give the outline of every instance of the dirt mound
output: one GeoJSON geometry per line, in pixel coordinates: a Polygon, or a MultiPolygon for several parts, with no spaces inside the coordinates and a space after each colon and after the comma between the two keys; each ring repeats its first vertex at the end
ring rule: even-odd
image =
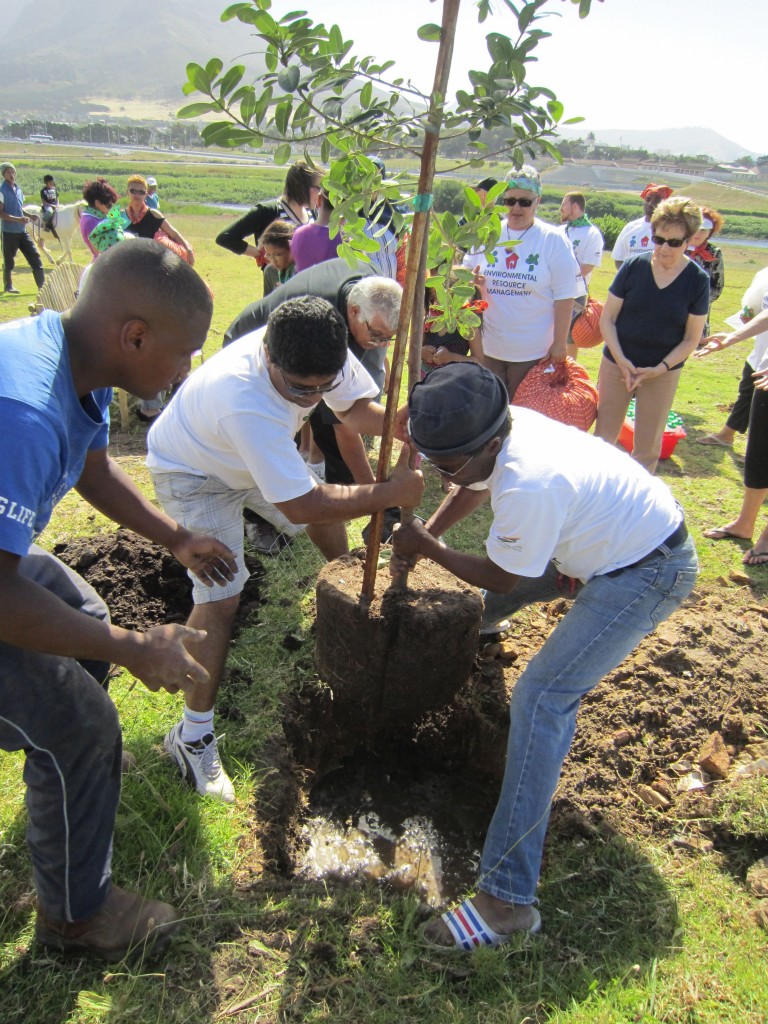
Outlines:
{"type": "MultiPolygon", "coordinates": [[[[120,529],[113,533],[98,534],[57,545],[53,553],[76,571],[96,590],[109,607],[112,622],[121,627],[143,631],[160,623],[184,623],[192,608],[192,586],[185,568],[165,549],[146,540],[127,530],[120,529]]],[[[246,563],[252,574],[244,589],[235,630],[242,628],[260,601],[260,582],[264,573],[260,562],[246,556],[246,563]]]]}

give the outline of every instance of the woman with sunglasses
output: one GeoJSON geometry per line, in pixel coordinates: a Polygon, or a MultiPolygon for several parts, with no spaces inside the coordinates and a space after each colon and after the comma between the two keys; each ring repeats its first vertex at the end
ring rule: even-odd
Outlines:
{"type": "Polygon", "coordinates": [[[475,272],[474,281],[488,307],[484,316],[482,343],[485,365],[504,381],[511,399],[527,372],[544,356],[556,361],[564,361],[574,299],[578,290],[579,267],[570,243],[558,228],[536,218],[542,192],[540,179],[535,167],[525,165],[509,172],[506,189],[501,198],[508,211],[498,242],[491,253],[468,253],[462,264],[475,272]]]}
{"type": "MultiPolygon", "coordinates": [[[[192,248],[160,212],[147,206],[146,199],[148,188],[146,180],[141,175],[133,175],[128,180],[128,190],[129,202],[125,211],[131,223],[126,229],[126,233],[142,238],[154,239],[160,231],[176,245],[172,247],[191,267],[194,263],[194,253],[192,248]]],[[[164,241],[162,235],[157,241],[164,241]]]]}
{"type": "Polygon", "coordinates": [[[663,435],[683,366],[701,339],[709,308],[709,279],[706,272],[688,258],[685,247],[702,225],[701,209],[685,196],[663,200],[651,216],[653,252],[633,256],[623,263],[609,289],[600,325],[605,344],[599,375],[599,398],[595,435],[616,444],[632,396],[636,397],[633,457],[650,472],[655,473],[663,435]]]}

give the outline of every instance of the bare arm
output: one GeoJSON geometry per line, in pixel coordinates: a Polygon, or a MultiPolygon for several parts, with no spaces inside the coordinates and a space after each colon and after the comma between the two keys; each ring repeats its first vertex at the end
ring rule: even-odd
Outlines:
{"type": "Polygon", "coordinates": [[[503,569],[485,555],[481,556],[460,552],[447,546],[416,520],[396,530],[393,535],[394,557],[391,564],[392,575],[398,575],[420,557],[429,558],[469,584],[502,593],[511,591],[517,581],[517,577],[503,569]]]}
{"type": "Polygon", "coordinates": [[[571,323],[573,306],[573,298],[554,300],[554,336],[552,345],[549,352],[549,357],[554,361],[564,361],[567,354],[567,341],[571,323]]]}
{"type": "Polygon", "coordinates": [[[409,447],[404,445],[397,463],[388,480],[378,483],[346,485],[336,484],[323,484],[294,499],[276,503],[276,507],[294,524],[307,524],[346,520],[367,515],[395,506],[413,508],[418,507],[424,487],[422,472],[408,468],[409,447]]]}
{"type": "Polygon", "coordinates": [[[185,248],[188,258],[188,262],[190,266],[194,266],[194,253],[192,248],[189,244],[170,223],[166,218],[162,224],[162,231],[170,238],[178,244],[185,248]]]}
{"type": "Polygon", "coordinates": [[[623,300],[609,292],[605,300],[603,313],[600,320],[600,328],[603,339],[616,364],[621,371],[625,384],[629,391],[633,389],[633,375],[636,368],[624,355],[617,335],[616,322],[623,305],[623,300]]]}
{"type": "Polygon", "coordinates": [[[341,457],[349,469],[356,484],[373,484],[375,479],[361,435],[351,430],[343,423],[334,424],[334,432],[341,457]]]}
{"type": "Polygon", "coordinates": [[[208,681],[208,673],[194,658],[187,648],[192,648],[204,638],[205,633],[179,625],[157,626],[143,633],[124,629],[76,610],[43,587],[19,574],[19,556],[0,550],[0,639],[17,647],[63,657],[103,661],[123,666],[152,690],[164,688],[172,692],[208,681]]]}
{"type": "Polygon", "coordinates": [[[335,412],[336,415],[348,429],[358,434],[364,434],[380,436],[383,429],[385,407],[369,398],[359,399],[345,412],[335,412]]]}
{"type": "Polygon", "coordinates": [[[24,216],[17,216],[9,214],[5,210],[4,205],[0,200],[0,220],[11,223],[16,223],[27,224],[31,218],[24,216]]]}
{"type": "Polygon", "coordinates": [[[730,333],[717,333],[710,336],[706,339],[706,345],[696,353],[697,359],[751,338],[768,329],[768,310],[764,310],[741,327],[730,333]]]}

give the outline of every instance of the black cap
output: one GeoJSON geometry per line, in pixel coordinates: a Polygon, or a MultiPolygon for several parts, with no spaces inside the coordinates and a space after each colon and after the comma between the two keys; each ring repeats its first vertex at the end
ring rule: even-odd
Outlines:
{"type": "Polygon", "coordinates": [[[414,446],[427,457],[439,458],[469,453],[478,449],[498,432],[509,413],[509,397],[504,383],[488,369],[471,362],[456,362],[437,367],[412,388],[409,398],[409,433],[414,446]]]}
{"type": "Polygon", "coordinates": [[[498,184],[498,180],[492,177],[488,177],[481,180],[475,187],[476,190],[482,190],[487,192],[491,190],[492,188],[498,184]]]}

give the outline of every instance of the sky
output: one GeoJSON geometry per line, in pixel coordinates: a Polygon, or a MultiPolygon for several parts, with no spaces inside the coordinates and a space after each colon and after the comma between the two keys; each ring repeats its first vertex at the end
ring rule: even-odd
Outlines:
{"type": "MultiPolygon", "coordinates": [[[[528,72],[529,82],[551,88],[566,107],[565,117],[584,116],[583,131],[614,128],[657,129],[694,126],[710,128],[746,148],[768,155],[768,122],[760,97],[765,94],[768,57],[768,2],[762,0],[594,0],[588,19],[578,19],[578,8],[568,0],[552,0],[543,10],[554,12],[538,25],[553,35],[537,47],[538,64],[528,72]]],[[[328,25],[334,21],[357,44],[351,52],[396,60],[399,73],[429,92],[432,83],[437,44],[420,42],[415,31],[423,23],[441,21],[442,4],[421,0],[387,0],[380,4],[360,0],[273,0],[272,15],[300,9],[328,25]]],[[[463,0],[450,89],[463,88],[469,68],[481,69],[489,63],[485,40],[488,31],[498,31],[511,36],[516,32],[515,20],[500,0],[494,0],[498,13],[479,26],[472,0],[463,0]]]]}

